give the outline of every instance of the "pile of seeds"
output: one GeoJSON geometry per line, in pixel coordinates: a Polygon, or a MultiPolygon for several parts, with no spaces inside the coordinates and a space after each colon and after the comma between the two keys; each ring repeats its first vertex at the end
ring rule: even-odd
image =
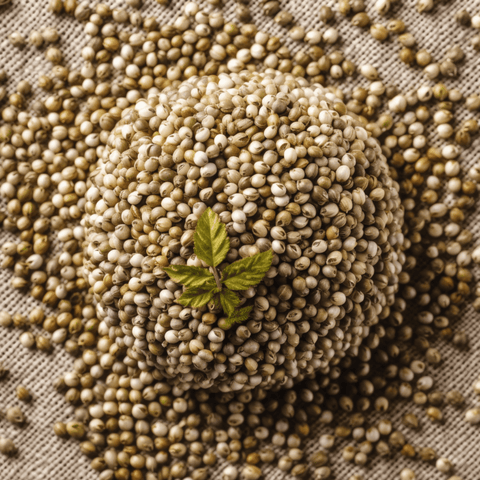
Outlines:
{"type": "Polygon", "coordinates": [[[93,185],[87,192],[85,210],[87,279],[97,297],[99,318],[112,330],[110,336],[140,370],[159,369],[166,380],[181,389],[214,387],[227,391],[287,384],[327,367],[331,359],[357,355],[368,328],[378,323],[385,305],[393,304],[404,257],[399,250],[403,212],[399,207],[398,185],[391,178],[379,145],[349,113],[341,101],[320,86],[268,69],[266,74],[236,74],[191,78],[174,89],[169,87],[126,110],[108,140],[98,168],[91,176],[93,185]],[[251,298],[255,305],[248,323],[224,330],[220,312],[187,308],[174,303],[183,290],[162,271],[162,265],[203,265],[193,252],[193,235],[198,218],[210,206],[226,225],[231,247],[226,259],[228,263],[272,248],[275,255],[272,265],[261,284],[241,293],[246,301],[251,298]]]}
{"type": "MultiPolygon", "coordinates": [[[[416,448],[387,418],[371,424],[371,412],[385,413],[398,398],[424,407],[428,421],[442,422],[443,393],[435,390],[429,369],[443,361],[432,341],[436,333],[463,349],[469,338],[452,325],[472,287],[471,263],[480,261],[479,252],[467,252],[473,235],[461,226],[474,202],[480,168],[472,167],[467,181],[457,158],[479,128],[475,119],[466,120],[456,132],[454,142],[431,147],[426,130],[433,123],[442,142],[452,137],[455,104],[464,100],[461,93],[440,83],[403,93],[379,80],[372,65],[359,66],[359,73],[373,82],[348,94],[324,86],[328,75],[335,79],[354,74],[355,66],[339,51],[324,52],[339,36],[335,28],[306,32],[299,26],[291,27],[290,38],[307,42],[308,50],[292,55],[281,39],[256,30],[256,26],[226,23],[220,11],[205,12],[191,1],[173,24],[160,26],[155,19],[98,4],[93,11],[87,3],[52,1],[51,10],[75,15],[91,38],[80,54],[86,62],[78,72],[63,66],[60,49],[49,46],[45,56],[54,63],[51,73],[38,79],[49,95],[25,108],[31,85],[21,81],[2,110],[0,192],[9,202],[2,216],[3,228],[19,235],[19,242],[4,242],[2,266],[15,270],[11,283],[57,311],[34,309],[29,316],[1,314],[0,324],[26,330],[19,337],[23,346],[47,352],[57,343],[77,357],[71,370],[54,384],[76,408],[72,421],[55,423],[54,434],[82,439],[81,447],[103,479],[165,480],[171,478],[207,479],[219,458],[228,462],[222,478],[254,480],[262,476],[261,464],[273,464],[295,478],[327,479],[335,469],[329,463],[329,451],[339,443],[351,442],[342,451],[343,460],[363,467],[374,454],[385,456],[395,452],[435,464],[440,472],[451,473],[453,464],[430,448],[416,448]],[[210,206],[227,226],[231,244],[227,263],[273,248],[274,265],[259,286],[243,292],[243,301],[254,305],[252,316],[246,323],[227,329],[222,311],[185,308],[175,303],[183,289],[162,272],[168,264],[202,265],[191,249],[196,220],[210,206]],[[319,439],[321,449],[307,459],[303,447],[315,420],[331,429],[319,439]],[[60,239],[62,252],[52,255],[52,232],[60,239]],[[130,34],[120,26],[126,22],[144,29],[130,34]],[[443,187],[455,201],[445,203],[443,187]]],[[[293,17],[269,1],[264,6],[280,25],[290,25],[293,17]]],[[[35,47],[56,41],[55,31],[42,29],[28,38],[35,47]]],[[[341,14],[362,13],[362,2],[338,2],[341,14]]],[[[450,405],[462,406],[463,394],[453,390],[444,397],[450,405]]],[[[0,439],[0,451],[11,456],[17,449],[8,439],[0,439]]],[[[421,421],[408,412],[402,424],[415,430],[421,421]]],[[[479,423],[478,407],[465,412],[466,422],[479,423]]],[[[389,31],[403,33],[402,21],[391,21],[389,31]]],[[[329,23],[334,11],[322,7],[322,20],[329,23]]],[[[23,416],[16,407],[7,414],[13,422],[23,416]]],[[[26,42],[16,33],[10,41],[21,48],[26,42]]],[[[473,96],[465,101],[469,111],[478,108],[473,96]]],[[[400,478],[415,478],[413,470],[403,469],[400,478]]],[[[378,10],[389,8],[389,1],[375,4],[378,10]]]]}

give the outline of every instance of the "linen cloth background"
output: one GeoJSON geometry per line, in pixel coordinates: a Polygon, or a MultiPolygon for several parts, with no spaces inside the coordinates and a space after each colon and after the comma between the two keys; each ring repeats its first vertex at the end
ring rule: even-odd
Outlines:
{"type": "MultiPolygon", "coordinates": [[[[54,391],[51,381],[72,367],[73,359],[58,346],[52,355],[27,350],[18,343],[19,330],[2,329],[0,333],[0,359],[11,371],[6,381],[0,382],[0,410],[19,403],[14,394],[15,386],[22,384],[29,388],[35,399],[22,407],[29,421],[24,428],[17,428],[0,418],[0,435],[12,438],[19,449],[18,457],[8,460],[0,455],[0,480],[95,480],[98,475],[89,466],[89,460],[80,453],[77,442],[59,439],[53,434],[52,425],[57,420],[68,421],[74,409],[67,406],[62,396],[54,391]]],[[[0,69],[5,68],[9,76],[8,89],[10,93],[20,79],[27,79],[34,85],[39,74],[48,72],[50,67],[44,57],[44,51],[29,47],[19,50],[9,44],[7,36],[18,29],[27,39],[31,30],[50,25],[56,27],[61,35],[60,45],[65,57],[65,64],[77,68],[81,65],[80,50],[87,40],[81,24],[66,15],[59,17],[47,11],[47,0],[13,0],[12,4],[0,8],[0,69]]],[[[452,16],[459,10],[465,7],[472,15],[480,11],[480,0],[439,1],[431,13],[418,14],[415,8],[416,0],[399,1],[387,18],[379,17],[373,9],[374,0],[366,0],[367,10],[373,21],[385,24],[388,18],[401,18],[416,38],[419,48],[426,48],[440,61],[448,47],[457,44],[464,48],[468,59],[460,67],[460,78],[454,81],[442,80],[450,87],[457,86],[467,95],[480,91],[480,54],[470,47],[469,40],[477,31],[456,24],[452,16]]],[[[480,476],[480,428],[466,424],[463,419],[464,409],[444,408],[445,425],[431,424],[422,410],[409,404],[397,404],[387,416],[397,420],[396,426],[407,435],[408,441],[416,446],[430,446],[454,462],[456,474],[464,480],[478,480],[480,476]],[[409,431],[399,423],[402,413],[413,411],[418,414],[422,426],[418,432],[409,431]]],[[[393,83],[405,90],[428,82],[419,69],[411,69],[398,60],[399,43],[394,37],[382,44],[372,39],[367,30],[352,27],[347,19],[337,14],[335,25],[341,33],[340,46],[347,56],[358,65],[365,61],[376,66],[385,83],[393,83]]],[[[470,386],[480,373],[480,316],[468,306],[454,328],[467,331],[470,336],[470,349],[461,351],[444,342],[437,343],[445,361],[431,373],[436,380],[436,388],[444,392],[456,388],[466,395],[468,407],[480,404],[480,398],[475,398],[470,386]]],[[[431,465],[401,457],[398,453],[391,459],[375,459],[364,468],[345,463],[339,456],[341,449],[337,447],[330,459],[336,479],[347,480],[353,473],[361,473],[370,480],[388,480],[396,478],[403,467],[408,466],[416,470],[418,480],[447,478],[431,465]]],[[[318,10],[323,3],[334,7],[335,0],[281,0],[282,7],[293,14],[296,22],[307,28],[326,29],[318,20],[318,10]]],[[[0,275],[0,309],[27,314],[37,304],[33,299],[8,287],[11,272],[1,270],[0,275]]],[[[152,0],[146,0],[141,10],[145,17],[155,16],[162,24],[178,16],[185,0],[172,0],[170,6],[162,7],[152,0]]],[[[262,14],[260,0],[252,0],[250,5],[254,21],[259,28],[274,34],[283,34],[287,31],[262,14]]],[[[480,157],[479,138],[461,155],[461,162],[465,172],[480,157]]],[[[331,429],[317,425],[307,445],[308,455],[318,448],[318,437],[324,433],[331,433],[331,429]]],[[[469,226],[475,234],[475,245],[480,243],[480,218],[478,213],[470,215],[469,226]]],[[[267,480],[282,480],[292,477],[270,467],[265,469],[267,480]]],[[[224,9],[226,20],[234,19],[233,3],[227,0],[224,9]]],[[[369,83],[358,77],[347,81],[348,89],[355,84],[369,83]]],[[[212,474],[211,479],[221,479],[221,464],[212,474]]],[[[0,231],[0,244],[13,236],[0,231]]],[[[287,42],[294,52],[302,46],[298,43],[287,42]]],[[[122,1],[107,2],[113,6],[124,6],[122,1]]],[[[35,86],[34,94],[39,94],[35,86]]]]}

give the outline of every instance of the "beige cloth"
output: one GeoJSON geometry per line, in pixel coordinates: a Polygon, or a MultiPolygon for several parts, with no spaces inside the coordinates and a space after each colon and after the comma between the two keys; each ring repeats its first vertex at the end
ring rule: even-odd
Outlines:
{"type": "MultiPolygon", "coordinates": [[[[34,397],[32,403],[21,406],[29,419],[25,428],[17,428],[0,419],[0,435],[11,437],[19,448],[19,456],[9,461],[0,455],[0,480],[94,480],[98,476],[89,466],[89,460],[80,454],[76,442],[62,440],[54,436],[52,426],[55,420],[68,420],[72,411],[52,388],[52,380],[71,367],[73,359],[58,347],[53,355],[27,351],[18,342],[19,331],[3,329],[0,334],[0,360],[12,370],[7,380],[0,383],[0,409],[19,403],[14,394],[15,387],[21,383],[30,389],[34,397]]],[[[29,46],[19,51],[8,43],[7,36],[16,29],[27,38],[31,30],[54,24],[61,34],[61,47],[70,66],[78,66],[80,49],[86,42],[81,26],[71,17],[57,17],[47,11],[47,0],[14,0],[10,7],[0,7],[0,68],[6,68],[10,79],[8,85],[10,93],[19,79],[28,79],[34,84],[38,75],[49,70],[43,51],[29,46]]],[[[450,45],[459,44],[466,49],[467,63],[461,66],[460,81],[444,81],[447,85],[460,87],[465,95],[480,91],[480,53],[474,52],[468,42],[475,30],[457,25],[453,20],[454,12],[466,7],[472,15],[480,11],[480,0],[438,2],[433,12],[420,15],[415,8],[416,0],[405,0],[397,3],[390,18],[402,18],[422,49],[426,48],[439,60],[450,45]]],[[[457,474],[464,480],[478,480],[480,476],[480,428],[464,423],[462,410],[445,407],[446,425],[432,425],[421,410],[409,404],[400,404],[388,415],[397,419],[407,411],[416,411],[423,427],[416,433],[399,426],[413,445],[430,446],[454,462],[457,474]]],[[[357,63],[367,62],[376,66],[385,82],[392,82],[405,89],[426,83],[420,71],[408,68],[398,60],[399,45],[395,38],[382,44],[372,39],[367,32],[350,26],[349,22],[337,15],[336,25],[341,33],[341,46],[348,57],[357,63]]],[[[449,344],[438,343],[445,362],[431,373],[436,380],[436,388],[445,392],[455,387],[467,395],[469,405],[480,404],[480,398],[474,398],[470,385],[480,373],[480,317],[469,307],[454,328],[466,330],[470,334],[471,348],[461,353],[449,344]]],[[[331,458],[337,480],[347,480],[354,473],[362,473],[370,480],[396,480],[401,469],[407,465],[415,470],[419,480],[447,478],[431,465],[405,459],[398,454],[392,459],[376,459],[364,469],[345,463],[339,456],[339,448],[331,458]]],[[[307,29],[325,29],[317,19],[320,4],[334,5],[334,0],[319,2],[313,0],[283,0],[281,5],[293,14],[296,21],[307,29]]],[[[0,271],[0,308],[12,313],[19,312],[27,314],[35,304],[32,299],[9,288],[10,272],[0,271]]],[[[152,0],[146,0],[142,12],[146,17],[155,15],[161,23],[174,17],[185,2],[173,0],[169,8],[161,7],[152,0]]],[[[250,0],[256,25],[278,35],[285,31],[262,14],[260,0],[250,0]]],[[[478,158],[480,141],[477,137],[470,149],[461,156],[464,169],[478,158]]],[[[265,475],[268,480],[292,478],[270,467],[265,475]]],[[[480,225],[475,214],[470,218],[470,227],[476,234],[476,242],[480,243],[480,225]]],[[[307,451],[313,451],[319,435],[331,431],[316,427],[307,451]]],[[[368,11],[374,21],[387,22],[373,11],[373,0],[366,0],[368,11]]],[[[233,3],[227,1],[226,18],[232,19],[233,3]]],[[[346,85],[368,82],[357,78],[346,85]]],[[[12,237],[3,231],[0,242],[12,237]]],[[[211,478],[220,479],[219,468],[211,478]]],[[[122,3],[118,1],[109,3],[116,6],[122,3]]]]}

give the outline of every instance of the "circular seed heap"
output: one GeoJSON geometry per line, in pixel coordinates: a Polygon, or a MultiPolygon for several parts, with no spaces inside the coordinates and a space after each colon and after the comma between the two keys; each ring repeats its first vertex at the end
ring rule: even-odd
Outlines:
{"type": "Polygon", "coordinates": [[[86,197],[84,226],[87,240],[85,272],[97,298],[99,320],[104,320],[118,347],[128,346],[125,363],[143,370],[158,369],[160,376],[181,390],[205,388],[227,392],[262,387],[289,386],[316,371],[326,370],[345,356],[357,356],[370,327],[390,315],[389,305],[393,304],[404,257],[401,252],[403,215],[397,185],[390,176],[379,142],[368,134],[335,95],[316,83],[311,85],[304,79],[269,69],[264,73],[243,72],[193,78],[137,101],[112,131],[86,197]],[[226,263],[270,249],[275,253],[272,266],[261,284],[242,293],[244,302],[255,305],[248,322],[223,329],[222,311],[185,308],[176,303],[183,289],[169,278],[162,268],[168,265],[206,266],[193,254],[193,234],[198,218],[210,206],[226,225],[231,244],[226,263]]]}

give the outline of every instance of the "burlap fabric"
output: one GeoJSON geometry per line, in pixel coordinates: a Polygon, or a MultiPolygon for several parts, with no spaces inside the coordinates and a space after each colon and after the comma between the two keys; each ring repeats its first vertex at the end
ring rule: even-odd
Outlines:
{"type": "MultiPolygon", "coordinates": [[[[7,380],[0,383],[0,410],[19,403],[14,394],[15,387],[21,383],[30,389],[34,397],[30,404],[22,406],[29,420],[24,428],[17,428],[0,418],[0,435],[11,437],[19,448],[19,456],[11,460],[0,457],[0,480],[94,480],[98,476],[89,466],[89,460],[80,454],[77,442],[61,440],[53,434],[52,427],[55,420],[68,420],[73,411],[52,388],[52,380],[71,367],[72,358],[58,347],[52,355],[28,351],[18,343],[19,331],[1,330],[0,335],[0,360],[12,370],[7,380]]],[[[16,29],[27,38],[31,30],[50,25],[55,26],[61,34],[61,47],[69,66],[79,66],[79,53],[86,40],[81,25],[71,18],[55,16],[47,11],[47,0],[14,0],[12,5],[0,8],[0,68],[6,69],[9,75],[9,92],[20,79],[26,79],[35,85],[37,76],[49,70],[43,51],[30,47],[19,50],[9,44],[6,37],[16,29]]],[[[426,48],[439,60],[448,47],[459,43],[467,52],[467,61],[460,67],[461,73],[458,81],[446,81],[448,86],[459,86],[466,96],[480,90],[480,54],[473,51],[467,40],[476,33],[473,29],[458,26],[453,19],[455,12],[465,7],[472,15],[480,10],[480,0],[439,1],[431,13],[419,15],[415,8],[416,0],[406,0],[398,2],[390,17],[402,18],[417,40],[420,48],[426,48]]],[[[432,425],[420,408],[414,408],[409,404],[397,404],[389,417],[398,420],[405,411],[415,411],[421,420],[421,429],[416,433],[399,426],[411,443],[417,446],[431,446],[454,462],[457,475],[466,480],[478,480],[480,476],[480,430],[463,422],[463,409],[444,408],[445,425],[432,425]]],[[[366,32],[351,26],[348,21],[338,16],[336,25],[341,33],[341,46],[348,57],[357,63],[368,62],[377,67],[384,81],[408,89],[427,83],[419,71],[410,69],[398,61],[399,44],[395,39],[379,44],[366,32]]],[[[480,317],[469,306],[454,328],[467,331],[470,336],[470,348],[462,352],[443,342],[437,342],[444,359],[442,365],[432,372],[438,389],[445,392],[455,387],[467,395],[469,406],[480,402],[472,393],[471,384],[480,373],[480,317]]],[[[341,460],[338,447],[331,457],[336,480],[347,480],[354,473],[363,473],[367,480],[388,480],[397,478],[401,469],[406,466],[413,468],[421,480],[447,478],[431,465],[404,458],[397,454],[394,458],[373,460],[364,470],[341,460]]],[[[315,0],[282,0],[282,6],[294,15],[296,22],[307,28],[324,28],[318,20],[318,8],[324,3],[333,6],[334,0],[319,2],[315,0]]],[[[36,304],[31,298],[9,288],[10,272],[0,271],[0,308],[12,313],[19,312],[27,314],[36,304]]],[[[146,0],[141,12],[146,16],[156,16],[162,23],[177,16],[185,0],[173,1],[170,7],[161,7],[152,0],[146,0]]],[[[282,34],[284,30],[262,14],[259,0],[252,0],[251,7],[255,23],[269,33],[282,34]]],[[[470,149],[462,154],[462,165],[466,168],[478,159],[480,140],[476,139],[470,149]]],[[[316,426],[307,450],[310,454],[316,447],[316,439],[323,433],[331,433],[329,429],[316,426]]],[[[271,467],[265,471],[267,480],[292,478],[271,467]]],[[[475,233],[476,243],[480,242],[480,222],[474,213],[470,219],[470,227],[475,233]]],[[[373,0],[368,0],[366,9],[374,21],[386,22],[373,11],[373,0]]],[[[226,18],[233,18],[233,3],[228,1],[225,10],[226,18]]],[[[213,479],[221,479],[220,467],[211,475],[213,479]]],[[[0,238],[1,243],[10,237],[2,231],[0,238]]],[[[362,79],[347,82],[349,87],[362,79]]],[[[121,2],[107,2],[118,7],[121,2]]],[[[297,43],[292,49],[302,48],[297,43]]]]}

